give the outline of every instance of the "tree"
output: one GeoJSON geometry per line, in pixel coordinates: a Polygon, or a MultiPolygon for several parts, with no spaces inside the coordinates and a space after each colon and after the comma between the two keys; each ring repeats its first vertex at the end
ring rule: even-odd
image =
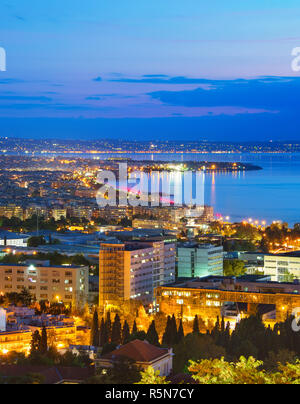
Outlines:
{"type": "Polygon", "coordinates": [[[157,333],[155,325],[155,321],[153,320],[150,325],[147,333],[146,336],[147,341],[151,344],[156,346],[160,346],[159,342],[159,338],[157,333]]]}
{"type": "Polygon", "coordinates": [[[41,352],[42,354],[46,354],[48,349],[47,335],[47,331],[45,326],[44,325],[42,329],[41,340],[41,348],[40,346],[41,352]]]}
{"type": "Polygon", "coordinates": [[[141,376],[141,380],[137,383],[135,384],[170,384],[170,382],[168,381],[166,381],[166,377],[161,377],[159,371],[156,371],[152,368],[154,367],[149,366],[146,370],[141,372],[140,374],[141,376]]]}
{"type": "Polygon", "coordinates": [[[171,318],[172,317],[168,316],[165,330],[164,335],[163,333],[162,344],[165,346],[171,346],[172,340],[172,334],[171,336],[172,330],[171,318]]]}
{"type": "Polygon", "coordinates": [[[46,243],[46,242],[43,236],[33,236],[29,238],[27,242],[28,247],[37,247],[41,245],[45,245],[46,243]]]}
{"type": "Polygon", "coordinates": [[[175,315],[173,313],[171,320],[171,344],[172,346],[178,342],[177,326],[176,321],[175,315]]]}
{"type": "Polygon", "coordinates": [[[22,304],[26,306],[30,306],[32,301],[32,296],[28,290],[29,289],[23,288],[20,294],[19,295],[19,300],[22,304]]]}
{"type": "Polygon", "coordinates": [[[196,360],[205,359],[211,359],[220,358],[226,355],[226,352],[224,348],[216,345],[213,340],[210,336],[204,334],[190,333],[183,338],[180,343],[174,346],[174,350],[173,369],[175,374],[185,372],[187,364],[190,359],[196,360]]]}
{"type": "Polygon", "coordinates": [[[238,260],[224,260],[224,269],[223,267],[224,276],[232,276],[239,277],[245,274],[246,272],[246,270],[244,261],[238,260]]]}
{"type": "Polygon", "coordinates": [[[262,369],[263,361],[258,361],[252,357],[246,358],[242,356],[236,363],[230,363],[225,361],[224,358],[211,360],[203,360],[198,362],[194,361],[190,361],[188,369],[195,381],[201,384],[283,384],[300,384],[300,361],[298,361],[294,364],[278,365],[278,371],[274,373],[269,373],[262,369]]]}
{"type": "Polygon", "coordinates": [[[118,345],[121,343],[121,325],[120,318],[118,314],[116,314],[115,317],[114,322],[112,327],[111,342],[118,345]]]}
{"type": "Polygon", "coordinates": [[[99,326],[98,313],[97,308],[95,308],[93,316],[91,332],[90,339],[90,344],[93,346],[98,347],[99,345],[99,326]]]}
{"type": "Polygon", "coordinates": [[[194,319],[193,326],[193,333],[199,334],[200,333],[199,326],[198,317],[196,314],[194,319]]]}
{"type": "Polygon", "coordinates": [[[136,334],[138,331],[135,319],[134,321],[131,334],[136,334]]]}
{"type": "Polygon", "coordinates": [[[100,346],[102,347],[106,344],[108,343],[108,335],[105,320],[104,322],[104,318],[101,319],[100,329],[99,338],[100,338],[99,343],[100,346]]]}
{"type": "Polygon", "coordinates": [[[123,325],[122,334],[122,344],[125,344],[129,342],[130,336],[130,331],[129,326],[126,320],[125,321],[123,325]]]}
{"type": "Polygon", "coordinates": [[[111,340],[112,325],[110,312],[108,310],[106,317],[106,323],[107,339],[109,343],[111,340]]]}
{"type": "Polygon", "coordinates": [[[41,338],[40,334],[38,330],[37,330],[32,334],[31,347],[30,352],[30,356],[34,355],[34,354],[42,352],[41,351],[41,338]]]}
{"type": "Polygon", "coordinates": [[[178,326],[177,338],[179,344],[184,337],[184,333],[182,319],[180,319],[179,328],[178,326]]]}

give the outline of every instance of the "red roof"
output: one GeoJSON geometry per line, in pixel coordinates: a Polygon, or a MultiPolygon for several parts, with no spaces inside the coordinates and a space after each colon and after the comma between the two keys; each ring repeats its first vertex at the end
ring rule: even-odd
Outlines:
{"type": "Polygon", "coordinates": [[[163,356],[168,353],[168,349],[163,348],[159,348],[155,346],[150,344],[146,341],[134,340],[107,354],[102,357],[104,359],[125,358],[131,359],[136,362],[150,362],[163,356]]]}

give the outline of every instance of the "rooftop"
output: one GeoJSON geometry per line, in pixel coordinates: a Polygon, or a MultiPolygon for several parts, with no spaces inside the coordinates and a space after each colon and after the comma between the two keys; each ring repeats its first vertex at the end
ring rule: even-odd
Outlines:
{"type": "Polygon", "coordinates": [[[159,348],[155,346],[150,344],[146,341],[134,340],[107,354],[102,357],[103,359],[126,358],[131,359],[136,362],[150,362],[167,354],[169,350],[164,348],[159,348]]]}

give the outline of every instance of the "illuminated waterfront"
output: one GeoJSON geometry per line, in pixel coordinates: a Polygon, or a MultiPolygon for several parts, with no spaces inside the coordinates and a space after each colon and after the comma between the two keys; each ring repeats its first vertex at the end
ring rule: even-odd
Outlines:
{"type": "MultiPolygon", "coordinates": [[[[231,221],[240,221],[250,218],[261,221],[265,220],[269,223],[275,220],[285,221],[292,225],[300,220],[300,207],[294,202],[300,198],[300,153],[276,153],[241,154],[233,153],[181,154],[131,154],[122,154],[122,158],[127,157],[131,159],[139,160],[152,158],[153,161],[163,160],[170,161],[217,161],[250,163],[258,165],[264,170],[234,173],[230,172],[220,172],[206,175],[205,202],[209,205],[213,205],[216,213],[220,213],[223,217],[230,216],[231,221]]],[[[119,153],[94,154],[93,159],[103,158],[120,157],[119,153]]],[[[83,154],[79,156],[90,159],[91,155],[83,154]]]]}

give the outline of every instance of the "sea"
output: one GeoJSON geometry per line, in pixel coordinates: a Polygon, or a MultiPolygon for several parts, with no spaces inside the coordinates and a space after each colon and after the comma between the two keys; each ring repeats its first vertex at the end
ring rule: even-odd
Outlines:
{"type": "MultiPolygon", "coordinates": [[[[185,153],[168,154],[164,153],[147,154],[135,153],[123,154],[105,153],[97,155],[93,155],[92,158],[98,158],[102,159],[114,157],[127,157],[134,160],[173,161],[180,161],[235,162],[250,163],[260,166],[262,170],[236,172],[218,172],[205,174],[205,204],[213,206],[215,212],[218,216],[227,217],[230,222],[248,220],[255,222],[265,222],[269,224],[275,221],[287,222],[291,226],[300,221],[300,153],[207,153],[203,154],[185,153]]],[[[92,157],[87,154],[76,154],[77,157],[92,157]]]]}

